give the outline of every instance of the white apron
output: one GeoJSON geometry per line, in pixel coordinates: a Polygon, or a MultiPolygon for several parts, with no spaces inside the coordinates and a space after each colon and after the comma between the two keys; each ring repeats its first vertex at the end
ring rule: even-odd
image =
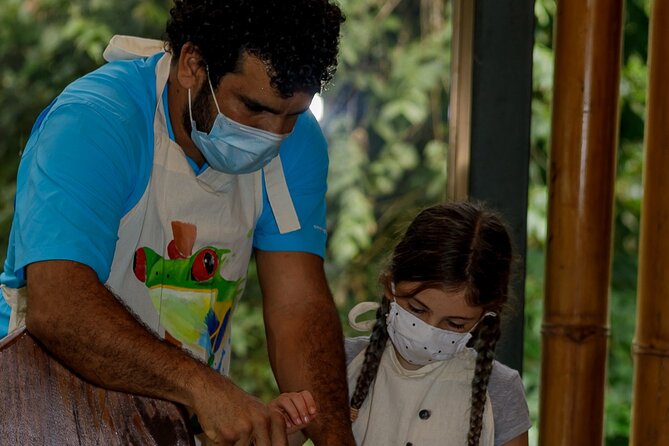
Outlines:
{"type": "MultiPolygon", "coordinates": [[[[156,91],[157,105],[154,120],[154,158],[149,184],[140,200],[121,220],[110,276],[106,284],[148,327],[171,342],[187,349],[221,373],[229,372],[231,319],[235,305],[242,293],[252,250],[253,231],[262,209],[262,177],[260,171],[242,175],[230,175],[208,168],[197,177],[179,145],[169,138],[162,96],[169,75],[171,55],[165,52],[156,67],[156,91]]],[[[268,197],[281,233],[289,232],[300,228],[284,177],[280,160],[278,156],[264,168],[268,197]]],[[[104,53],[106,60],[129,59],[152,55],[162,50],[163,42],[115,35],[104,53]]],[[[18,290],[3,289],[4,297],[12,307],[10,330],[25,323],[25,287],[18,290]]]]}
{"type": "MultiPolygon", "coordinates": [[[[358,446],[398,445],[429,446],[466,446],[470,423],[471,389],[476,353],[469,348],[452,359],[429,364],[417,370],[405,370],[400,363],[390,341],[384,350],[376,377],[353,425],[353,432],[358,446]]],[[[487,397],[479,446],[494,446],[494,426],[491,402],[487,397]]],[[[348,365],[348,377],[349,393],[353,392],[364,360],[365,348],[348,365]]]]}

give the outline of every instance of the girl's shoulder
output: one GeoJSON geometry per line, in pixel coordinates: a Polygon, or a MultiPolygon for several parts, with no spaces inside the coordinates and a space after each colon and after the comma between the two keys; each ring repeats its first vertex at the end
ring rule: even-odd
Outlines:
{"type": "Polygon", "coordinates": [[[495,444],[503,444],[530,429],[531,423],[522,380],[519,372],[497,361],[494,361],[488,386],[488,393],[491,402],[495,427],[495,444]]]}
{"type": "Polygon", "coordinates": [[[516,382],[520,381],[520,376],[519,372],[512,368],[507,366],[500,362],[496,360],[494,360],[490,378],[490,384],[494,380],[496,385],[507,385],[516,382]]]}
{"type": "Polygon", "coordinates": [[[526,405],[525,398],[524,388],[521,377],[518,371],[503,364],[495,360],[491,372],[488,385],[488,393],[493,404],[493,411],[496,406],[521,405],[526,405]]]}

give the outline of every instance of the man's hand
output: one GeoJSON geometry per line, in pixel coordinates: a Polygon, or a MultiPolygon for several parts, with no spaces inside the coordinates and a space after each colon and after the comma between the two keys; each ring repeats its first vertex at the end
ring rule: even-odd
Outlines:
{"type": "Polygon", "coordinates": [[[307,426],[313,419],[316,415],[317,411],[316,404],[313,397],[309,391],[295,392],[283,393],[269,403],[270,409],[278,411],[283,416],[288,434],[297,432],[307,426]]]}
{"type": "Polygon", "coordinates": [[[192,406],[197,416],[204,433],[213,445],[220,446],[237,445],[272,446],[288,446],[285,422],[282,413],[271,409],[258,399],[244,392],[229,380],[212,371],[208,385],[196,382],[192,406]]]}

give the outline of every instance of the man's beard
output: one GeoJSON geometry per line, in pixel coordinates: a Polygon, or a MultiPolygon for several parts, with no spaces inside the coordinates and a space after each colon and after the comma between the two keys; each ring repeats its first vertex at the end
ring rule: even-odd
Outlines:
{"type": "MultiPolygon", "coordinates": [[[[217,114],[212,114],[212,93],[210,89],[203,85],[203,86],[192,101],[192,117],[196,124],[197,130],[208,134],[210,132],[216,118],[217,114]]],[[[185,109],[182,116],[184,128],[187,130],[188,135],[190,135],[192,131],[191,120],[188,109],[185,109]]]]}

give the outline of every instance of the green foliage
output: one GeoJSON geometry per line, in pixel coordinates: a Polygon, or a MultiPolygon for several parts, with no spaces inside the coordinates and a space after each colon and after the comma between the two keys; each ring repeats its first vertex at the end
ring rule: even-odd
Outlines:
{"type": "Polygon", "coordinates": [[[0,10],[0,108],[0,132],[3,136],[0,142],[0,250],[5,253],[12,213],[15,176],[21,151],[29,135],[33,122],[41,110],[71,81],[102,64],[102,52],[112,34],[127,34],[158,38],[162,35],[170,1],[166,0],[119,0],[112,2],[101,0],[80,0],[76,1],[56,0],[3,0],[0,10]]]}
{"type": "Polygon", "coordinates": [[[545,258],[543,250],[532,243],[528,243],[526,278],[525,324],[524,367],[523,381],[525,388],[528,405],[533,426],[530,432],[532,440],[529,444],[536,444],[537,434],[540,380],[541,343],[540,338],[543,308],[543,289],[545,258]]]}
{"type": "Polygon", "coordinates": [[[348,17],[343,29],[339,69],[333,85],[324,95],[326,105],[323,126],[330,143],[331,164],[328,195],[330,239],[329,244],[329,277],[339,304],[346,310],[356,301],[376,299],[378,293],[377,278],[399,225],[406,222],[422,207],[443,199],[445,190],[446,148],[446,119],[450,31],[445,5],[439,1],[408,2],[377,0],[363,2],[349,0],[340,2],[348,17]]]}

